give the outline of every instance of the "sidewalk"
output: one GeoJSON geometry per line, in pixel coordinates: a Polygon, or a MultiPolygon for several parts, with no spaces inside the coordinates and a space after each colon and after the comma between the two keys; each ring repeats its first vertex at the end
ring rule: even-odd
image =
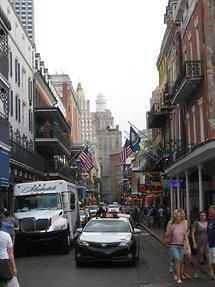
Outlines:
{"type": "MultiPolygon", "coordinates": [[[[164,240],[164,228],[150,228],[145,225],[142,223],[141,222],[141,226],[148,232],[163,244],[166,246],[167,246],[164,240]]],[[[208,274],[207,264],[205,263],[202,265],[200,265],[200,271],[204,273],[208,274]]],[[[195,260],[195,256],[193,253],[192,255],[191,264],[194,265],[195,260]]]]}

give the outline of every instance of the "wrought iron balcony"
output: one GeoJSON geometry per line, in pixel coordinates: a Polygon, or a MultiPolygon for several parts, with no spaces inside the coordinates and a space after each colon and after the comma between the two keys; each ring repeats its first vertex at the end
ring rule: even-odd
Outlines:
{"type": "Polygon", "coordinates": [[[15,165],[24,167],[23,166],[32,168],[41,172],[45,172],[45,162],[44,158],[43,158],[36,153],[26,148],[20,144],[12,140],[10,140],[11,149],[10,156],[10,162],[15,165]]]}
{"type": "Polygon", "coordinates": [[[65,163],[57,159],[52,159],[54,160],[47,160],[46,163],[46,168],[47,176],[52,179],[55,179],[60,178],[65,179],[69,181],[71,181],[71,179],[76,179],[76,178],[78,175],[78,169],[77,171],[75,167],[70,167],[68,163],[65,163]]]}
{"type": "Polygon", "coordinates": [[[151,109],[151,110],[148,114],[148,128],[161,128],[165,126],[168,114],[169,113],[167,109],[162,108],[162,105],[160,104],[154,104],[151,109]]]}
{"type": "Polygon", "coordinates": [[[35,109],[35,119],[36,133],[35,138],[36,150],[42,155],[47,158],[51,158],[55,155],[70,155],[70,139],[69,141],[70,128],[66,120],[58,108],[42,108],[38,109],[35,109]]]}
{"type": "Polygon", "coordinates": [[[163,88],[162,98],[161,111],[165,111],[167,110],[168,112],[171,111],[172,107],[173,107],[172,104],[172,85],[171,85],[167,83],[166,82],[164,89],[163,88]]]}
{"type": "MultiPolygon", "coordinates": [[[[0,68],[0,74],[2,74],[7,80],[8,78],[8,73],[9,69],[8,62],[8,36],[5,34],[0,35],[0,63],[1,61],[0,68]]],[[[2,29],[1,31],[3,31],[2,29]]]]}
{"type": "Polygon", "coordinates": [[[169,166],[178,160],[190,153],[194,151],[199,145],[200,144],[187,144],[186,141],[181,139],[175,140],[173,140],[173,139],[169,141],[168,144],[171,151],[170,155],[169,160],[167,163],[167,166],[169,166]]]}
{"type": "Polygon", "coordinates": [[[9,145],[9,123],[7,119],[1,116],[1,113],[0,116],[0,142],[5,143],[3,144],[9,145]]]}
{"type": "Polygon", "coordinates": [[[202,65],[201,61],[197,60],[195,61],[186,61],[184,65],[183,66],[181,74],[178,77],[173,87],[173,103],[177,103],[186,101],[191,95],[194,90],[200,83],[203,77],[202,65]]]}

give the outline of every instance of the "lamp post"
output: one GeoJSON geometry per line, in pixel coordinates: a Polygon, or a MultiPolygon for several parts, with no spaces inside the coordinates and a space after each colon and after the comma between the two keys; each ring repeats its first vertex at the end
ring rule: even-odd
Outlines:
{"type": "Polygon", "coordinates": [[[102,158],[99,158],[99,162],[100,174],[100,181],[98,186],[99,192],[100,201],[103,201],[102,190],[102,158]]]}

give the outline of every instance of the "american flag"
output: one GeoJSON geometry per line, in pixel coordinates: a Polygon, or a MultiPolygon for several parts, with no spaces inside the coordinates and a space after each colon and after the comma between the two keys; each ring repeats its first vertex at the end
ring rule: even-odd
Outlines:
{"type": "Polygon", "coordinates": [[[89,150],[89,146],[87,144],[81,152],[79,156],[80,157],[78,157],[82,164],[84,168],[84,170],[85,172],[89,172],[93,167],[92,156],[89,150]]]}
{"type": "Polygon", "coordinates": [[[123,149],[120,156],[120,159],[122,163],[129,157],[129,154],[130,156],[133,152],[130,146],[130,141],[127,139],[126,139],[123,149]]]}

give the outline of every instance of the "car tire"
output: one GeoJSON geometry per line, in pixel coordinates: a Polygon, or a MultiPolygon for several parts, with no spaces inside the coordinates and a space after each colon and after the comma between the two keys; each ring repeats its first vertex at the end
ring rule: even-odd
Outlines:
{"type": "Polygon", "coordinates": [[[133,254],[133,257],[131,261],[130,260],[130,265],[133,267],[135,267],[137,263],[137,259],[138,261],[136,254],[133,254]]]}

